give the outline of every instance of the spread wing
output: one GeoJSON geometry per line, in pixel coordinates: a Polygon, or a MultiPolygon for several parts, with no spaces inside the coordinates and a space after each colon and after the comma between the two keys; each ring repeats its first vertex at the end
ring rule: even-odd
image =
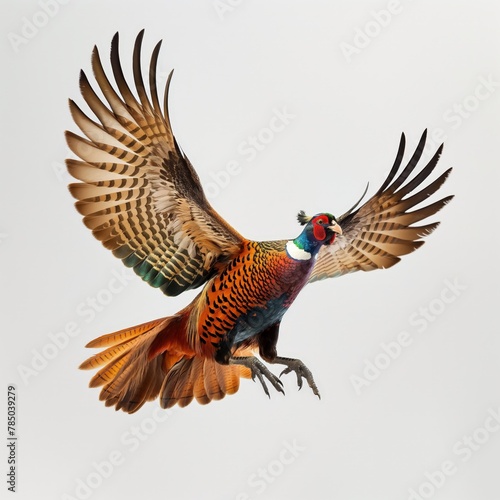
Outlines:
{"type": "Polygon", "coordinates": [[[93,90],[84,72],[80,74],[81,95],[99,121],[92,120],[70,99],[70,108],[72,117],[87,139],[66,131],[67,142],[70,148],[81,160],[67,159],[67,167],[71,175],[82,182],[69,185],[72,195],[77,199],[76,206],[86,225],[103,245],[153,287],[159,287],[166,295],[175,295],[204,283],[214,271],[218,263],[239,252],[243,238],[214,211],[205,196],[196,172],[177,144],[170,125],[167,102],[171,73],[165,87],[163,111],[160,106],[156,85],[156,68],[161,42],[157,44],[152,54],[149,70],[149,97],[142,77],[140,52],[144,30],[136,38],[133,56],[133,76],[138,99],[134,96],[124,77],[118,53],[118,33],[114,36],[111,47],[111,66],[117,90],[113,87],[104,71],[97,48],[92,53],[92,69],[98,85],[107,102],[103,102],[93,90]]]}
{"type": "Polygon", "coordinates": [[[399,262],[401,256],[409,253],[423,245],[422,238],[430,233],[438,226],[439,222],[434,222],[421,225],[413,225],[437,213],[454,196],[449,196],[411,211],[410,210],[424,201],[438,190],[451,172],[450,168],[433,181],[424,187],[422,185],[434,170],[442,151],[442,144],[426,166],[419,171],[416,168],[425,146],[426,132],[424,132],[414,153],[406,167],[400,171],[405,147],[405,135],[402,135],[396,160],[387,178],[376,194],[372,197],[357,210],[352,209],[338,219],[344,235],[338,235],[333,244],[323,246],[320,251],[309,280],[311,282],[360,270],[366,271],[390,267],[399,262]]]}

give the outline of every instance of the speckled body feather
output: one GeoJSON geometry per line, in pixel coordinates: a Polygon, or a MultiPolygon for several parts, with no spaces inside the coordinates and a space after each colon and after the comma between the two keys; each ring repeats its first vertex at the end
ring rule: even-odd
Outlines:
{"type": "Polygon", "coordinates": [[[306,261],[294,260],[286,254],[285,247],[286,241],[262,242],[245,241],[240,254],[209,282],[200,296],[200,311],[197,330],[198,339],[193,342],[204,353],[212,351],[211,346],[215,349],[217,359],[227,360],[233,346],[257,335],[262,331],[281,320],[286,311],[307,282],[314,263],[313,259],[306,261]]]}

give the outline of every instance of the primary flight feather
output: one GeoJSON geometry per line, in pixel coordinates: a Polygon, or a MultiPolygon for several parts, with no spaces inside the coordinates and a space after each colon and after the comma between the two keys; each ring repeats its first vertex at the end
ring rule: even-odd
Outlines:
{"type": "Polygon", "coordinates": [[[81,160],[67,159],[68,172],[80,182],[69,185],[85,224],[99,241],[145,281],[170,296],[204,285],[197,297],[174,316],[163,318],[97,338],[87,346],[105,349],[83,362],[81,369],[99,369],[91,380],[90,387],[102,386],[100,397],[106,404],[130,413],[137,411],[145,402],[158,398],[162,407],[185,406],[195,399],[203,405],[238,391],[241,377],[258,379],[268,395],[267,383],[283,393],[282,383],[255,354],[267,363],[285,365],[284,373],[295,372],[300,388],[304,379],[318,397],[319,392],[311,372],[300,360],[278,356],[276,347],[281,319],[300,291],[307,283],[360,270],[365,271],[389,267],[423,244],[422,238],[437,228],[438,222],[419,224],[440,210],[453,196],[446,197],[411,211],[439,189],[450,173],[450,168],[432,182],[423,185],[436,167],[442,146],[423,169],[419,164],[426,140],[425,132],[408,163],[402,168],[406,138],[402,135],[396,160],[381,188],[364,204],[337,218],[327,212],[309,216],[300,211],[298,219],[304,230],[295,239],[259,242],[246,239],[221,218],[208,202],[195,170],[174,139],[168,112],[168,91],[172,74],[168,78],[161,105],[156,85],[156,67],[161,41],[153,50],[146,84],[141,69],[142,30],[136,39],[133,55],[134,92],[125,79],[119,56],[117,33],[111,44],[111,67],[115,85],[111,83],[103,68],[97,47],[92,53],[92,67],[95,79],[106,102],[97,95],[83,71],[80,76],[81,94],[96,118],[88,117],[73,100],[69,100],[72,117],[86,138],[70,132],[65,133],[69,147],[81,160]]]}

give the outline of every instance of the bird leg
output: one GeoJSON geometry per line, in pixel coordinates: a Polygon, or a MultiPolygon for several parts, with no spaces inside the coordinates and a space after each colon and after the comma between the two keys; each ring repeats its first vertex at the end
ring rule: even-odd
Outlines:
{"type": "Polygon", "coordinates": [[[299,390],[302,388],[303,382],[303,377],[305,379],[315,395],[320,399],[321,399],[319,392],[311,372],[304,364],[301,360],[297,359],[280,357],[281,356],[277,356],[268,362],[275,364],[281,364],[286,365],[287,368],[282,371],[280,375],[287,374],[293,371],[296,373],[299,390]]]}
{"type": "Polygon", "coordinates": [[[280,379],[275,375],[261,362],[255,356],[235,357],[229,357],[229,364],[236,364],[245,366],[251,370],[252,381],[257,377],[268,397],[270,396],[265,380],[266,377],[276,390],[284,394],[283,385],[280,379]]]}

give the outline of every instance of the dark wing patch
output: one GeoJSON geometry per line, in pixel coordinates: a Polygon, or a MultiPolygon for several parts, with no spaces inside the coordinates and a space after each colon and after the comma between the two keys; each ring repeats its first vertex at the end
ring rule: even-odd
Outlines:
{"type": "Polygon", "coordinates": [[[97,47],[92,52],[92,68],[96,81],[107,102],[103,102],[97,95],[83,71],[80,75],[80,87],[83,98],[98,120],[89,117],[70,99],[70,108],[73,119],[86,138],[67,131],[66,136],[69,147],[81,160],[67,159],[68,172],[81,182],[69,185],[72,195],[77,199],[76,208],[83,216],[84,223],[99,241],[152,286],[160,288],[166,295],[176,295],[187,289],[194,288],[204,283],[213,272],[217,263],[237,254],[244,239],[216,213],[206,198],[195,170],[180,149],[172,132],[168,110],[168,94],[172,72],[165,87],[163,109],[161,109],[156,86],[156,68],[161,42],[154,47],[149,68],[149,98],[143,79],[141,68],[141,48],[144,31],[136,39],[133,56],[133,74],[136,97],[131,90],[124,76],[118,52],[118,32],[113,39],[111,49],[111,66],[117,89],[112,85],[103,68],[97,47]]]}

